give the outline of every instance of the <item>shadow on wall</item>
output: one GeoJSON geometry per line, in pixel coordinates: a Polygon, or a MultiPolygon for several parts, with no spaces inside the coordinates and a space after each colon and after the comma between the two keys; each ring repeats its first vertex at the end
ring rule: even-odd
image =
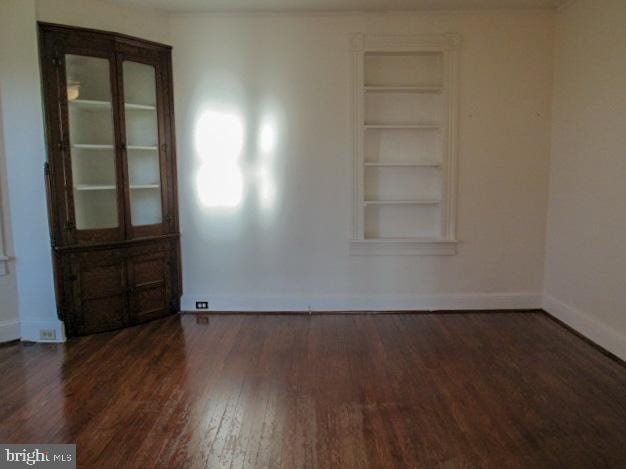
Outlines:
{"type": "MultiPolygon", "coordinates": [[[[6,189],[7,188],[6,171],[5,151],[4,138],[4,129],[2,112],[0,112],[0,277],[4,276],[9,274],[8,257],[7,257],[10,246],[10,235],[8,222],[9,218],[8,205],[4,206],[8,196],[6,189]],[[7,226],[4,225],[6,221],[7,226]]],[[[11,303],[4,306],[13,311],[11,315],[17,315],[16,307],[11,303]]],[[[0,90],[0,110],[2,110],[2,94],[0,90]]],[[[0,315],[1,320],[4,315],[0,315]]],[[[12,293],[17,295],[16,291],[12,293]]]]}

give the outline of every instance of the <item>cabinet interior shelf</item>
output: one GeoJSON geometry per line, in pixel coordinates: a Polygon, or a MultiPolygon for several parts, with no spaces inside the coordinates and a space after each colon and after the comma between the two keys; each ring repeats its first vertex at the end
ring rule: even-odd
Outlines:
{"type": "Polygon", "coordinates": [[[144,146],[132,145],[128,145],[126,150],[143,151],[154,151],[158,150],[158,146],[144,146]]]}
{"type": "Polygon", "coordinates": [[[129,103],[125,103],[125,108],[128,110],[139,110],[150,111],[154,111],[156,110],[156,106],[152,105],[148,105],[129,103]]]}
{"type": "Polygon", "coordinates": [[[111,190],[115,190],[117,186],[113,185],[101,185],[83,184],[79,184],[74,186],[75,190],[80,191],[96,191],[111,190]]]}
{"type": "MultiPolygon", "coordinates": [[[[78,149],[97,150],[113,150],[115,146],[111,145],[91,144],[73,144],[72,148],[78,149]]],[[[143,151],[154,151],[159,150],[157,146],[128,145],[126,150],[143,151]]]]}
{"type": "Polygon", "coordinates": [[[130,185],[130,189],[132,190],[137,189],[137,190],[144,189],[156,189],[160,188],[160,185],[158,184],[142,184],[140,185],[130,185]]]}
{"type": "MultiPolygon", "coordinates": [[[[80,191],[98,191],[115,190],[117,186],[113,185],[106,185],[84,184],[79,184],[74,186],[75,190],[80,191]]],[[[129,185],[130,189],[156,189],[160,188],[160,184],[142,184],[138,185],[129,185]]]]}
{"type": "Polygon", "coordinates": [[[423,199],[399,200],[367,200],[363,202],[364,206],[371,206],[394,205],[438,205],[441,201],[438,199],[428,199],[423,199]]]}
{"type": "Polygon", "coordinates": [[[88,110],[106,110],[111,108],[111,102],[109,101],[92,100],[82,99],[76,99],[68,102],[71,106],[80,108],[88,110]]]}
{"type": "Polygon", "coordinates": [[[366,123],[364,126],[365,129],[410,129],[433,130],[440,130],[440,125],[436,123],[405,124],[370,124],[366,123]]]}
{"type": "Polygon", "coordinates": [[[391,86],[381,85],[369,86],[365,85],[364,90],[367,92],[399,92],[422,93],[439,93],[443,91],[443,87],[439,85],[409,86],[391,86]]]}
{"type": "Polygon", "coordinates": [[[78,149],[99,150],[113,150],[115,146],[111,145],[91,144],[74,144],[73,143],[72,148],[78,149]]]}
{"type": "MultiPolygon", "coordinates": [[[[110,101],[91,100],[83,99],[76,99],[72,101],[69,101],[70,105],[86,110],[98,111],[101,110],[106,110],[110,109],[112,105],[110,101]]],[[[124,105],[127,110],[136,110],[155,111],[157,106],[152,105],[148,105],[132,103],[125,103],[124,105]]]]}
{"type": "Polygon", "coordinates": [[[441,163],[431,162],[405,163],[403,162],[365,162],[364,165],[366,167],[378,168],[391,167],[418,167],[439,168],[441,167],[441,163]]]}

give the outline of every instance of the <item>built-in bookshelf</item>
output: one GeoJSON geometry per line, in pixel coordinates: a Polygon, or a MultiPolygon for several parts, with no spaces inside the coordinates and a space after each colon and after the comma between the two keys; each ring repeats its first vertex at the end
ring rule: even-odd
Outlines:
{"type": "MultiPolygon", "coordinates": [[[[113,106],[109,79],[108,60],[99,58],[72,55],[66,57],[66,72],[69,79],[68,100],[70,149],[74,190],[76,224],[78,229],[93,229],[112,228],[118,226],[118,198],[117,194],[119,183],[117,175],[113,122],[113,106]]],[[[126,60],[123,64],[124,102],[124,115],[126,143],[125,148],[132,224],[136,226],[151,225],[161,223],[161,202],[155,72],[152,66],[126,60]]]]}
{"type": "Polygon", "coordinates": [[[359,34],[350,37],[353,53],[354,103],[353,214],[351,252],[355,254],[454,254],[456,250],[454,218],[456,155],[456,63],[459,40],[456,35],[418,36],[376,36],[359,34]]]}
{"type": "Polygon", "coordinates": [[[48,159],[45,168],[51,236],[59,313],[68,336],[89,334],[129,326],[178,312],[180,304],[180,263],[172,85],[171,47],[138,38],[112,33],[39,22],[40,50],[48,159]]]}

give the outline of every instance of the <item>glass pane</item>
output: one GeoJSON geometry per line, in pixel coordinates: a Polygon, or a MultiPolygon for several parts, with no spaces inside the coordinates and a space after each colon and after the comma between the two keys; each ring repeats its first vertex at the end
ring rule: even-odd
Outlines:
{"type": "Polygon", "coordinates": [[[65,55],[69,117],[70,153],[71,157],[76,228],[80,230],[111,228],[118,226],[117,182],[116,177],[113,121],[109,63],[107,59],[74,55],[65,55]]]}
{"type": "Polygon", "coordinates": [[[125,61],[123,65],[124,80],[125,114],[127,146],[127,159],[130,189],[131,221],[134,226],[157,224],[162,223],[161,191],[157,111],[155,70],[152,66],[129,61],[125,61]]]}

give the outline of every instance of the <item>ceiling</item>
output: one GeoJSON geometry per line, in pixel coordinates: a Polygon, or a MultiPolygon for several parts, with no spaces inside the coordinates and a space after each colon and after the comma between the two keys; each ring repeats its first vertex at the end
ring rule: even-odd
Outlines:
{"type": "Polygon", "coordinates": [[[211,12],[290,12],[353,11],[407,11],[430,10],[462,10],[497,9],[554,8],[569,0],[106,0],[107,2],[123,5],[156,9],[174,13],[211,12]]]}

